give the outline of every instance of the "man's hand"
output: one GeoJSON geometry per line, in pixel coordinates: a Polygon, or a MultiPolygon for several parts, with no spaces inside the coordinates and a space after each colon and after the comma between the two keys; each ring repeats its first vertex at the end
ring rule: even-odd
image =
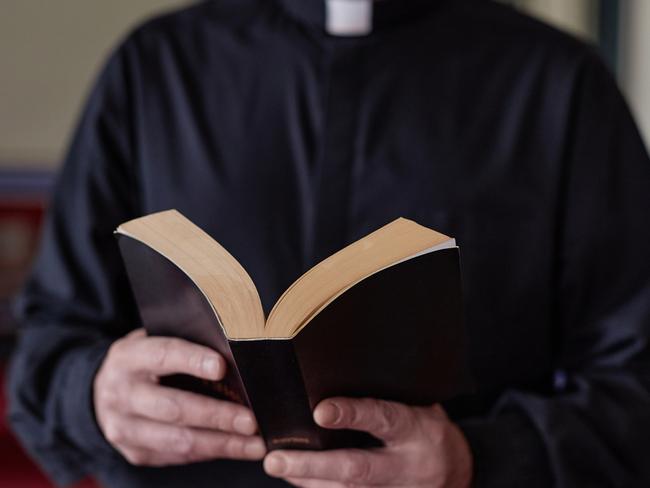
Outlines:
{"type": "Polygon", "coordinates": [[[443,409],[438,404],[431,407],[410,407],[396,403],[371,399],[332,398],[321,402],[314,412],[314,419],[322,427],[336,429],[351,429],[369,432],[384,441],[386,447],[366,450],[348,449],[315,452],[311,451],[274,451],[267,456],[264,462],[265,471],[271,476],[280,477],[297,486],[307,488],[331,488],[381,486],[389,487],[466,488],[471,484],[473,463],[469,446],[459,428],[449,420],[443,409]]]}
{"type": "Polygon", "coordinates": [[[260,437],[254,435],[257,429],[253,413],[244,406],[158,385],[158,377],[171,374],[182,373],[209,380],[221,380],[226,372],[226,362],[219,354],[208,348],[175,338],[147,337],[143,330],[137,330],[117,341],[112,345],[94,380],[94,404],[97,421],[106,439],[132,464],[155,466],[178,464],[221,458],[259,460],[265,455],[265,447],[260,437]]]}

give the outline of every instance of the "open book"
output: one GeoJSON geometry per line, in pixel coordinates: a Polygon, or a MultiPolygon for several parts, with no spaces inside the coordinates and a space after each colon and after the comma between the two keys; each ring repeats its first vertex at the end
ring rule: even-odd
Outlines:
{"type": "Polygon", "coordinates": [[[116,232],[144,327],[151,334],[181,337],[217,349],[229,362],[229,373],[224,381],[209,385],[187,377],[169,378],[170,384],[248,404],[253,410],[269,448],[319,448],[373,444],[360,433],[321,430],[312,420],[311,411],[321,399],[336,395],[379,397],[416,404],[425,404],[448,399],[468,388],[464,353],[458,249],[453,239],[401,217],[348,246],[313,267],[295,281],[278,300],[266,319],[256,287],[245,269],[220,244],[174,209],[142,217],[120,225],[116,232]]]}

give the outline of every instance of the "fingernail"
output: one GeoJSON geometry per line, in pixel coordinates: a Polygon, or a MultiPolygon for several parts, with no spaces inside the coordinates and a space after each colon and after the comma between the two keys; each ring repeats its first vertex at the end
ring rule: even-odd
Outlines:
{"type": "Polygon", "coordinates": [[[335,425],[339,421],[341,413],[339,406],[333,402],[327,402],[320,404],[314,413],[314,418],[317,424],[325,426],[326,425],[335,425]]]}
{"type": "Polygon", "coordinates": [[[202,364],[203,371],[208,375],[212,377],[217,377],[219,374],[219,367],[217,359],[211,356],[208,356],[203,359],[202,364]]]}
{"type": "Polygon", "coordinates": [[[251,434],[255,433],[256,427],[254,419],[249,415],[238,415],[233,422],[233,427],[236,432],[243,434],[251,434]]]}
{"type": "Polygon", "coordinates": [[[264,465],[268,474],[275,476],[282,476],[286,470],[286,461],[281,455],[275,454],[270,454],[265,460],[264,465]]]}
{"type": "Polygon", "coordinates": [[[256,459],[261,459],[266,453],[266,448],[262,440],[253,441],[246,445],[245,449],[245,453],[248,457],[256,459]]]}

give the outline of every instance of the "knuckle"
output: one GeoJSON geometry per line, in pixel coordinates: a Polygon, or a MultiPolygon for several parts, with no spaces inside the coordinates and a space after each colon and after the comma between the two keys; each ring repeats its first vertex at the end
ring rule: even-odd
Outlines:
{"type": "Polygon", "coordinates": [[[130,451],[130,450],[122,453],[125,458],[130,464],[135,465],[143,465],[148,462],[148,458],[146,454],[140,451],[130,451]]]}
{"type": "Polygon", "coordinates": [[[443,407],[438,403],[437,403],[430,406],[432,407],[427,408],[423,408],[423,410],[428,411],[432,417],[443,420],[447,419],[447,416],[445,411],[443,407]]]}
{"type": "Polygon", "coordinates": [[[160,461],[157,465],[162,467],[163,466],[183,464],[187,464],[209,460],[211,459],[207,457],[204,454],[200,453],[191,452],[186,454],[178,454],[176,458],[172,459],[168,459],[164,461],[160,461]]]}
{"type": "Polygon", "coordinates": [[[206,424],[212,426],[216,429],[220,431],[227,432],[233,432],[235,429],[235,416],[229,412],[219,408],[216,412],[212,412],[206,415],[206,424]]]}
{"type": "Polygon", "coordinates": [[[194,452],[196,444],[196,440],[195,436],[190,429],[181,429],[176,435],[172,436],[171,441],[176,448],[177,452],[182,455],[190,455],[194,452]]]}
{"type": "Polygon", "coordinates": [[[235,426],[235,422],[238,417],[238,411],[233,405],[227,404],[220,404],[218,408],[217,408],[211,413],[210,420],[215,426],[219,430],[227,432],[233,432],[236,430],[235,426]]]}
{"type": "Polygon", "coordinates": [[[240,457],[244,452],[244,444],[243,439],[233,436],[227,436],[223,446],[224,454],[231,457],[240,457]]]}
{"type": "Polygon", "coordinates": [[[215,456],[220,457],[227,457],[227,440],[225,436],[217,436],[211,443],[210,449],[215,456]]]}
{"type": "Polygon", "coordinates": [[[312,466],[310,464],[306,459],[300,458],[295,458],[291,456],[284,456],[288,471],[294,476],[300,478],[307,477],[305,478],[311,477],[314,475],[312,466]]]}
{"type": "Polygon", "coordinates": [[[183,417],[181,409],[175,400],[165,395],[160,395],[155,398],[153,407],[162,420],[172,423],[180,423],[183,417]]]}
{"type": "Polygon", "coordinates": [[[134,342],[134,338],[130,336],[126,336],[116,340],[111,344],[109,348],[106,356],[106,360],[111,362],[115,361],[118,362],[124,357],[128,357],[129,350],[134,342]]]}
{"type": "Polygon", "coordinates": [[[437,428],[433,429],[433,433],[435,431],[434,440],[436,447],[441,448],[448,444],[453,434],[451,424],[445,422],[441,422],[437,424],[437,428]]]}
{"type": "Polygon", "coordinates": [[[104,426],[104,435],[109,442],[114,445],[119,444],[124,441],[125,436],[124,434],[124,430],[121,425],[117,421],[113,420],[108,420],[104,426]]]}
{"type": "Polygon", "coordinates": [[[369,481],[371,477],[371,465],[368,459],[362,456],[359,456],[346,462],[343,467],[344,477],[347,481],[353,484],[363,484],[369,481]]]}
{"type": "Polygon", "coordinates": [[[380,433],[386,434],[393,431],[396,427],[398,422],[399,413],[395,405],[388,402],[382,401],[378,404],[380,416],[379,414],[380,423],[379,428],[380,433]]]}
{"type": "Polygon", "coordinates": [[[156,345],[153,349],[151,356],[152,365],[158,369],[164,367],[168,361],[170,348],[171,348],[170,339],[161,339],[156,345]]]}
{"type": "Polygon", "coordinates": [[[231,403],[219,402],[219,405],[210,409],[210,421],[215,429],[225,432],[239,432],[237,423],[241,421],[241,419],[249,417],[248,413],[237,405],[231,403]]]}
{"type": "Polygon", "coordinates": [[[341,418],[339,422],[344,421],[347,425],[354,426],[359,424],[361,418],[358,406],[355,404],[347,405],[347,408],[341,408],[341,418]]]}
{"type": "Polygon", "coordinates": [[[122,353],[124,349],[128,347],[128,343],[123,337],[114,341],[110,346],[107,352],[106,357],[107,360],[111,360],[118,356],[122,353]]]}
{"type": "Polygon", "coordinates": [[[196,372],[201,374],[204,357],[202,352],[193,351],[187,355],[187,363],[188,371],[196,372]]]}
{"type": "Polygon", "coordinates": [[[103,385],[96,393],[97,402],[99,406],[106,408],[110,410],[116,409],[120,403],[119,400],[119,396],[114,388],[110,385],[103,385]]]}
{"type": "Polygon", "coordinates": [[[186,421],[196,427],[211,429],[221,430],[224,423],[223,415],[219,407],[216,408],[208,402],[212,399],[193,398],[184,404],[183,408],[185,411],[181,413],[180,422],[186,421]]]}
{"type": "Polygon", "coordinates": [[[110,346],[102,362],[101,366],[98,371],[97,376],[99,378],[104,379],[117,368],[122,362],[120,359],[120,350],[118,346],[119,339],[110,346]]]}

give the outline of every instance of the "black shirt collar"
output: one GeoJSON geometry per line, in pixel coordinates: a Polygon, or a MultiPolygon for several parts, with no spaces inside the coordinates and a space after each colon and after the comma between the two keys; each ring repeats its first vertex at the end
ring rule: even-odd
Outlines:
{"type": "MultiPolygon", "coordinates": [[[[447,2],[444,0],[373,0],[372,31],[378,31],[395,24],[419,17],[447,2]]],[[[278,0],[284,9],[295,19],[314,28],[325,31],[326,15],[325,0],[278,0]]]]}

